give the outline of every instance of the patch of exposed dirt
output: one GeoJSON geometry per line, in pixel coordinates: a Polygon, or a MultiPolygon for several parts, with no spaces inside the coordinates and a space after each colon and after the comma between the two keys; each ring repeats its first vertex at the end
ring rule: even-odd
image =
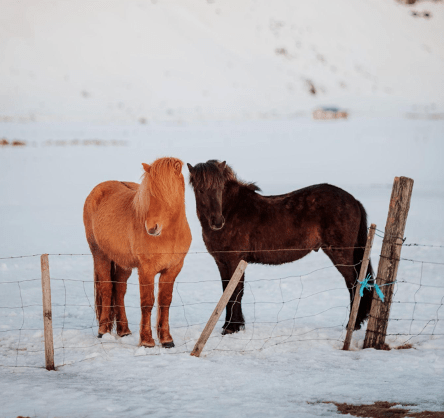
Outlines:
{"type": "Polygon", "coordinates": [[[415,406],[413,405],[402,405],[403,408],[394,408],[395,405],[399,405],[398,403],[380,402],[375,402],[374,404],[366,405],[353,405],[345,403],[340,403],[330,402],[337,406],[338,410],[341,414],[349,414],[353,416],[367,418],[444,418],[444,412],[440,411],[432,411],[412,412],[404,407],[415,406]]]}
{"type": "Polygon", "coordinates": [[[26,144],[24,141],[14,140],[11,142],[9,142],[6,138],[2,138],[1,140],[0,138],[0,146],[9,146],[7,145],[16,146],[25,146],[26,144]]]}
{"type": "Polygon", "coordinates": [[[414,348],[412,344],[410,343],[406,343],[400,346],[394,348],[396,349],[399,350],[407,349],[411,349],[414,348]]]}
{"type": "MultiPolygon", "coordinates": [[[[128,142],[124,140],[110,140],[90,139],[82,140],[74,139],[72,140],[48,140],[43,143],[40,143],[40,145],[45,147],[50,146],[64,147],[65,146],[127,146],[128,142]]],[[[0,147],[14,146],[15,147],[21,147],[29,145],[26,141],[19,140],[15,140],[9,141],[5,138],[0,138],[0,147]]],[[[30,145],[36,147],[37,145],[35,142],[30,145]]]]}

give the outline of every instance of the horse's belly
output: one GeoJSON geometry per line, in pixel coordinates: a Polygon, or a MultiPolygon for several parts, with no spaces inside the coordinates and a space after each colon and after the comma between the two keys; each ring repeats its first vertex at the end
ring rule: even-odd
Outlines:
{"type": "Polygon", "coordinates": [[[135,257],[131,250],[131,241],[128,232],[116,228],[110,232],[99,222],[98,222],[93,225],[95,241],[100,252],[102,253],[121,267],[127,269],[131,269],[137,267],[137,257],[135,257]]]}
{"type": "Polygon", "coordinates": [[[304,250],[282,249],[284,250],[266,251],[261,252],[257,253],[250,253],[249,256],[250,260],[245,260],[248,262],[261,264],[274,265],[278,265],[292,262],[298,260],[302,258],[312,251],[304,249],[304,250]]]}

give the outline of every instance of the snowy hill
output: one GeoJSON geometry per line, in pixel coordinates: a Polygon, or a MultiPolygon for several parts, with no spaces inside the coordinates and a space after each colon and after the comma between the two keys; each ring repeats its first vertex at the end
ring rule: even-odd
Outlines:
{"type": "Polygon", "coordinates": [[[48,120],[148,122],[153,120],[250,119],[287,116],[310,111],[317,105],[331,104],[369,112],[442,111],[444,86],[442,71],[444,67],[444,3],[424,2],[408,7],[391,0],[348,0],[272,1],[199,0],[175,1],[153,0],[99,1],[1,0],[0,24],[0,121],[48,120]],[[431,12],[431,18],[413,17],[412,10],[431,12]]]}

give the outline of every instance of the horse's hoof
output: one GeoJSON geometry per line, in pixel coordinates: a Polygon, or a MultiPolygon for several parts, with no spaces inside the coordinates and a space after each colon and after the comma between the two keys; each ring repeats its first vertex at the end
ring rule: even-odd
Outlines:
{"type": "Polygon", "coordinates": [[[229,323],[228,325],[224,325],[222,332],[222,335],[227,335],[239,332],[240,331],[245,329],[245,324],[239,323],[229,323]]]}
{"type": "Polygon", "coordinates": [[[103,334],[99,333],[98,332],[97,338],[102,338],[103,334]]]}
{"type": "Polygon", "coordinates": [[[152,348],[155,347],[155,342],[153,341],[150,341],[146,342],[142,342],[138,345],[148,348],[152,348]]]}
{"type": "Polygon", "coordinates": [[[128,332],[123,334],[119,334],[118,333],[119,337],[124,338],[122,337],[128,336],[132,334],[131,332],[128,332]]]}
{"type": "Polygon", "coordinates": [[[170,342],[162,343],[162,347],[165,348],[171,348],[175,347],[175,345],[173,341],[170,342]]]}

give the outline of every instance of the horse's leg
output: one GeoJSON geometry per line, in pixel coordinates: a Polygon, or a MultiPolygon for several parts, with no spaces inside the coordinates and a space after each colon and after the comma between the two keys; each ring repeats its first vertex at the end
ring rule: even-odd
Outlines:
{"type": "Polygon", "coordinates": [[[157,326],[157,334],[160,342],[164,348],[170,348],[175,346],[169,329],[169,311],[172,299],[174,283],[177,276],[180,272],[183,266],[183,259],[179,264],[169,269],[162,272],[159,280],[158,301],[157,326]]]}
{"type": "Polygon", "coordinates": [[[115,265],[115,271],[113,275],[113,299],[115,312],[116,316],[116,320],[117,334],[121,337],[132,334],[129,328],[125,309],[124,300],[127,288],[127,281],[130,276],[132,271],[124,269],[116,264],[115,265]]]}
{"type": "MultiPolygon", "coordinates": [[[[242,311],[241,302],[244,291],[244,284],[245,274],[243,274],[239,282],[229,300],[226,307],[226,318],[222,333],[223,335],[237,332],[241,330],[245,329],[245,322],[242,311]]],[[[217,264],[221,275],[223,290],[224,292],[236,268],[238,263],[227,263],[227,264],[217,261],[217,264]]]]}
{"type": "Polygon", "coordinates": [[[95,252],[97,253],[93,253],[95,280],[96,308],[99,324],[98,337],[101,338],[103,334],[111,332],[113,324],[111,317],[110,319],[111,311],[112,290],[113,286],[111,279],[111,262],[105,255],[95,252]]]}
{"type": "Polygon", "coordinates": [[[152,269],[149,264],[143,264],[138,268],[140,292],[141,310],[140,337],[139,346],[154,347],[155,343],[152,337],[151,322],[151,314],[154,303],[154,279],[157,272],[152,269]]]}
{"type": "MultiPolygon", "coordinates": [[[[354,297],[360,265],[355,266],[354,263],[353,252],[353,248],[348,249],[336,249],[334,250],[326,248],[323,248],[323,250],[333,263],[339,272],[341,273],[345,280],[350,296],[350,311],[353,304],[354,297]]],[[[358,317],[356,321],[355,330],[360,329],[363,319],[359,319],[359,310],[358,312],[358,317]]]]}

